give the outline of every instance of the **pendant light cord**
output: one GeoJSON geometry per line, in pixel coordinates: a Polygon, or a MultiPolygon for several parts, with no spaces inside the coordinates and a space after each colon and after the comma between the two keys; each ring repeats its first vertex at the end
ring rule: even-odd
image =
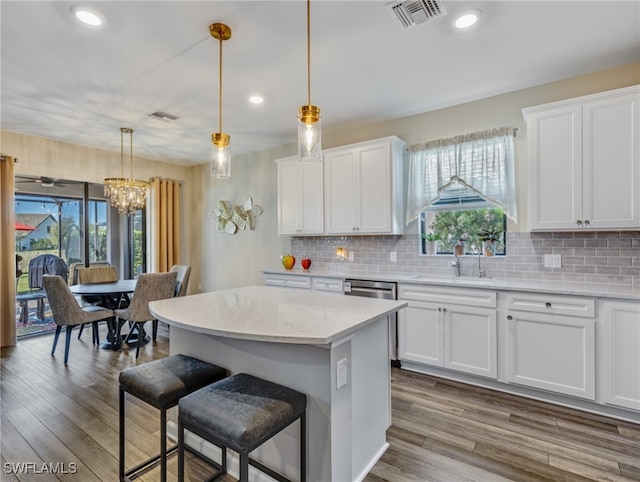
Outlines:
{"type": "Polygon", "coordinates": [[[220,32],[219,45],[219,132],[221,133],[223,132],[222,127],[222,42],[223,44],[222,36],[222,32],[220,32]]]}
{"type": "Polygon", "coordinates": [[[307,48],[308,68],[307,66],[308,74],[308,104],[306,105],[311,105],[311,100],[310,96],[311,88],[311,62],[310,55],[311,57],[310,42],[310,0],[307,0],[307,48]]]}
{"type": "Polygon", "coordinates": [[[132,138],[133,130],[130,129],[128,132],[129,132],[130,140],[130,165],[131,163],[130,169],[130,173],[132,182],[134,178],[133,173],[133,151],[132,138]]]}
{"type": "Polygon", "coordinates": [[[121,178],[124,178],[124,132],[121,128],[121,178]]]}

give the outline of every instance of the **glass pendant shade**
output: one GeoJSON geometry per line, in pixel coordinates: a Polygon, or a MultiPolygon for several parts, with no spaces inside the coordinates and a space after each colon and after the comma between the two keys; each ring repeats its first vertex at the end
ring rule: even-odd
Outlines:
{"type": "Polygon", "coordinates": [[[211,166],[211,177],[219,179],[227,179],[231,177],[231,161],[230,136],[223,133],[214,133],[212,136],[212,142],[210,162],[211,166]]]}
{"type": "Polygon", "coordinates": [[[308,105],[306,106],[301,106],[299,110],[298,137],[298,153],[299,161],[304,162],[321,162],[322,158],[321,135],[321,130],[320,109],[315,106],[308,105]]]}
{"type": "Polygon", "coordinates": [[[210,158],[210,173],[213,178],[220,179],[229,179],[231,176],[231,159],[230,136],[222,132],[222,45],[223,41],[230,39],[232,34],[230,27],[221,23],[215,23],[210,25],[210,34],[215,38],[219,40],[219,132],[211,134],[211,138],[212,144],[210,158]]]}
{"type": "Polygon", "coordinates": [[[310,0],[307,0],[307,96],[308,104],[299,107],[298,118],[298,160],[301,162],[321,162],[322,160],[320,108],[311,104],[311,49],[310,26],[310,0]]]}

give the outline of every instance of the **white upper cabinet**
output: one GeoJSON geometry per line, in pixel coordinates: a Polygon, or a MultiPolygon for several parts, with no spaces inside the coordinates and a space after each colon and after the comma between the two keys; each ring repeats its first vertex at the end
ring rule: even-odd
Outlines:
{"type": "Polygon", "coordinates": [[[297,157],[276,160],[277,165],[278,225],[278,235],[312,235],[323,234],[324,230],[323,221],[323,163],[315,163],[299,162],[297,157]]]}
{"type": "Polygon", "coordinates": [[[529,152],[530,213],[530,230],[626,229],[640,228],[640,85],[616,90],[524,109],[523,113],[527,124],[529,152]]]}
{"type": "Polygon", "coordinates": [[[403,198],[402,167],[404,142],[396,137],[388,137],[324,151],[325,233],[346,235],[361,234],[403,234],[403,198]]]}

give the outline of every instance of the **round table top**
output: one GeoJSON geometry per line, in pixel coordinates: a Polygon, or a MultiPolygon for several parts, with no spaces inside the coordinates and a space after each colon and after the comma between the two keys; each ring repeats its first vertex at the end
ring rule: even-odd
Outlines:
{"type": "Polygon", "coordinates": [[[134,279],[130,280],[119,280],[115,282],[71,285],[69,288],[73,294],[80,295],[96,295],[117,294],[130,293],[134,292],[137,280],[134,279]]]}

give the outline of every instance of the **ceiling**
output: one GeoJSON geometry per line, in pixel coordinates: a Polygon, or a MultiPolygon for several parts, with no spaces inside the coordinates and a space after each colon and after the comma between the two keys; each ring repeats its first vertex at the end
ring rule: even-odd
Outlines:
{"type": "MultiPolygon", "coordinates": [[[[223,131],[230,135],[233,156],[297,142],[297,108],[307,102],[306,1],[120,1],[0,1],[1,26],[1,127],[6,130],[120,152],[120,127],[134,128],[134,155],[188,166],[208,162],[211,132],[218,132],[219,43],[208,34],[211,22],[226,22],[234,33],[223,45],[223,131]],[[82,26],[71,16],[70,7],[79,3],[91,6],[105,16],[106,24],[100,29],[82,26]],[[160,110],[180,117],[169,123],[146,116],[160,110]],[[248,102],[249,95],[260,92],[266,99],[259,107],[248,102]]],[[[449,14],[403,30],[383,1],[339,1],[317,0],[311,1],[311,101],[322,108],[324,133],[425,112],[557,80],[640,61],[640,1],[440,1],[449,14]],[[471,7],[482,10],[481,22],[468,31],[455,32],[451,24],[455,12],[471,7]]]]}

